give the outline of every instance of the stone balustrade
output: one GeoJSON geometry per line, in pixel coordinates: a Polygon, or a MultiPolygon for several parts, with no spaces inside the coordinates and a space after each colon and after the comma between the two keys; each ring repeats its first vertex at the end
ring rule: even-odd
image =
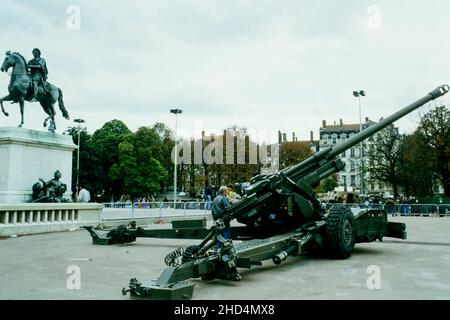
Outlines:
{"type": "Polygon", "coordinates": [[[22,235],[49,232],[65,231],[77,228],[84,225],[91,225],[95,226],[99,224],[103,205],[94,203],[23,203],[21,204],[0,204],[0,236],[22,235]]]}

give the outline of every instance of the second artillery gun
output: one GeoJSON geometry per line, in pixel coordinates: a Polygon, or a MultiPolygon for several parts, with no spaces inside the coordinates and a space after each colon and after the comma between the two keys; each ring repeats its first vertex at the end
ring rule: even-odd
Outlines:
{"type": "MultiPolygon", "coordinates": [[[[350,257],[355,243],[370,242],[388,237],[406,239],[406,225],[402,223],[389,222],[385,211],[380,209],[354,210],[337,203],[326,213],[314,191],[322,179],[342,170],[346,166],[340,159],[339,155],[430,101],[446,94],[449,90],[448,84],[437,88],[422,98],[352,137],[341,144],[325,149],[296,165],[270,175],[259,175],[253,178],[243,197],[236,203],[222,212],[222,216],[209,230],[203,227],[161,231],[155,231],[164,238],[164,233],[177,237],[184,232],[185,238],[203,238],[199,244],[176,250],[166,256],[165,261],[168,266],[156,280],[143,283],[134,278],[130,280],[129,289],[123,289],[123,295],[129,292],[132,299],[192,299],[194,285],[186,280],[199,277],[203,280],[211,280],[217,278],[237,281],[241,279],[238,268],[250,268],[256,265],[261,265],[264,260],[272,259],[275,264],[279,264],[288,257],[319,250],[334,258],[343,259],[350,257]],[[245,226],[231,227],[231,239],[226,239],[221,235],[225,225],[232,220],[236,220],[245,226]],[[232,240],[245,240],[235,245],[232,240]],[[220,249],[215,249],[220,242],[220,249]]],[[[153,231],[137,228],[133,223],[130,227],[122,226],[110,232],[103,240],[111,243],[132,242],[139,236],[159,236],[153,231]]],[[[95,242],[100,243],[102,239],[92,230],[90,230],[95,242]]]]}

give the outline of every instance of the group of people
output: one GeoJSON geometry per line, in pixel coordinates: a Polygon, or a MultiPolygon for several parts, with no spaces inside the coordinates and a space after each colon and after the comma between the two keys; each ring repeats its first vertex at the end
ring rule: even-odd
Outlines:
{"type": "MultiPolygon", "coordinates": [[[[215,199],[215,193],[213,187],[209,184],[205,189],[204,195],[204,199],[206,203],[206,209],[208,210],[212,209],[213,199],[215,199]]],[[[227,187],[226,185],[227,191],[227,197],[229,201],[229,202],[234,203],[238,201],[241,197],[236,191],[234,187],[232,185],[228,185],[227,187]]],[[[219,196],[220,194],[220,187],[219,189],[219,196]]]]}
{"type": "Polygon", "coordinates": [[[148,197],[144,197],[136,198],[137,199],[133,202],[136,203],[137,203],[137,207],[140,208],[148,208],[150,202],[154,202],[155,200],[156,199],[152,196],[148,197]]]}

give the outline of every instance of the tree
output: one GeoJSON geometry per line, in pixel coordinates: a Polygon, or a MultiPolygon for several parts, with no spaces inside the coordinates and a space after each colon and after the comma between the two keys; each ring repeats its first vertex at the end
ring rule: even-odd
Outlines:
{"type": "Polygon", "coordinates": [[[167,161],[170,157],[171,151],[167,142],[163,140],[168,137],[160,136],[160,131],[155,127],[142,127],[135,133],[133,138],[135,149],[136,164],[139,171],[135,173],[135,181],[136,187],[141,196],[144,195],[155,195],[163,186],[167,182],[168,176],[168,170],[172,167],[171,163],[167,161]],[[164,167],[162,163],[166,163],[167,167],[164,167]]]}
{"type": "MultiPolygon", "coordinates": [[[[133,134],[122,121],[116,119],[106,123],[90,137],[85,128],[81,132],[80,167],[80,183],[95,194],[104,194],[102,201],[118,200],[121,195],[128,195],[136,197],[155,195],[163,188],[168,179],[168,172],[172,170],[173,166],[171,154],[174,144],[172,132],[168,127],[161,123],[157,123],[151,127],[141,127],[133,134]]],[[[72,137],[75,144],[78,139],[78,127],[72,127],[67,131],[72,137]]],[[[76,179],[76,153],[74,153],[73,163],[74,173],[73,172],[74,186],[76,179]]]]}
{"type": "Polygon", "coordinates": [[[399,173],[400,183],[404,188],[406,196],[433,196],[433,189],[432,191],[434,175],[433,170],[434,163],[431,154],[427,151],[427,147],[424,141],[417,131],[411,135],[403,135],[399,148],[399,173]]]}
{"type": "Polygon", "coordinates": [[[159,138],[158,154],[155,154],[154,157],[159,160],[162,165],[168,170],[173,168],[173,163],[171,157],[171,152],[175,145],[174,132],[163,123],[156,123],[151,129],[159,138]]]}
{"type": "MultiPolygon", "coordinates": [[[[257,152],[258,148],[255,142],[251,141],[246,128],[241,128],[236,125],[233,125],[224,131],[225,137],[223,144],[224,153],[223,156],[223,160],[224,164],[217,166],[220,168],[222,180],[220,184],[224,183],[227,184],[239,183],[249,181],[254,176],[258,174],[260,170],[260,165],[258,163],[250,163],[250,152],[257,152]],[[238,148],[243,145],[243,149],[238,148]],[[227,148],[231,150],[227,153],[227,148]],[[233,149],[231,149],[231,144],[232,142],[233,149]],[[241,160],[244,163],[240,163],[241,160]]],[[[259,159],[257,155],[256,160],[259,159]]]]}
{"type": "Polygon", "coordinates": [[[258,146],[250,138],[245,128],[240,128],[237,126],[232,126],[224,131],[224,135],[205,137],[196,140],[192,139],[188,145],[182,152],[191,152],[190,163],[180,163],[180,169],[179,171],[184,189],[189,192],[191,196],[195,196],[199,187],[206,187],[210,185],[217,187],[226,184],[231,184],[248,181],[260,172],[261,166],[258,162],[254,163],[249,163],[255,158],[249,154],[258,150],[258,146]],[[196,156],[193,154],[201,152],[196,156]]]}
{"type": "Polygon", "coordinates": [[[391,184],[394,193],[394,197],[398,197],[399,173],[399,162],[400,158],[399,154],[400,136],[398,129],[392,123],[391,125],[382,130],[375,135],[374,143],[369,144],[366,148],[366,171],[369,173],[369,182],[378,181],[385,182],[391,184]]]}
{"type": "Polygon", "coordinates": [[[167,178],[167,173],[158,160],[151,158],[144,158],[140,157],[136,147],[127,141],[124,141],[119,144],[119,163],[112,166],[110,170],[110,178],[119,185],[121,194],[125,194],[130,195],[133,199],[137,197],[148,196],[157,194],[161,187],[161,184],[165,183],[167,178]]]}
{"type": "Polygon", "coordinates": [[[417,131],[425,143],[427,150],[433,158],[434,165],[433,166],[437,177],[443,185],[445,196],[450,197],[450,111],[443,105],[436,107],[424,115],[422,116],[419,127],[417,131]]]}
{"type": "Polygon", "coordinates": [[[285,142],[280,145],[280,160],[279,158],[280,169],[283,169],[287,167],[295,165],[308,158],[313,155],[313,153],[310,148],[309,143],[293,141],[294,142],[285,142]]]}
{"type": "Polygon", "coordinates": [[[98,163],[100,170],[98,178],[104,192],[105,197],[109,198],[118,199],[122,185],[122,181],[112,178],[116,178],[117,171],[117,167],[112,167],[119,164],[119,144],[124,141],[125,137],[132,133],[122,121],[115,119],[104,124],[101,128],[94,132],[92,139],[93,152],[98,161],[98,163]]]}
{"type": "Polygon", "coordinates": [[[167,125],[158,122],[152,127],[158,135],[161,143],[159,156],[154,159],[157,159],[166,171],[168,175],[167,181],[173,181],[174,168],[174,164],[171,157],[171,153],[175,145],[175,135],[174,131],[170,129],[167,125]]]}
{"type": "Polygon", "coordinates": [[[329,177],[324,179],[321,183],[318,189],[318,192],[322,193],[326,193],[334,190],[334,188],[338,186],[337,177],[336,173],[335,175],[334,173],[333,175],[329,177]]]}
{"type": "MultiPolygon", "coordinates": [[[[81,128],[80,135],[80,148],[79,157],[80,155],[79,163],[80,167],[79,176],[79,183],[91,192],[94,196],[102,193],[103,187],[101,182],[102,172],[98,159],[94,151],[94,148],[92,144],[92,137],[88,133],[86,128],[81,128]]],[[[78,173],[77,170],[77,159],[78,153],[76,150],[73,154],[72,167],[72,191],[76,192],[76,182],[78,173]]],[[[74,144],[78,145],[78,137],[79,127],[70,127],[66,132],[72,137],[74,144]]]]}

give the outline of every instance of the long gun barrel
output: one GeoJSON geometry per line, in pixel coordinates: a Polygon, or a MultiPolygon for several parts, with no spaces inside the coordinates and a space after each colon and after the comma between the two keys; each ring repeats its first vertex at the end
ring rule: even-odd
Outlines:
{"type": "Polygon", "coordinates": [[[353,146],[356,145],[377,132],[385,128],[399,119],[427,103],[437,98],[442,96],[449,91],[449,85],[444,85],[437,88],[422,98],[377,123],[371,126],[360,133],[354,136],[348,140],[338,145],[329,153],[329,157],[334,157],[347,150],[353,146]]]}
{"type": "MultiPolygon", "coordinates": [[[[399,119],[427,103],[446,94],[449,90],[449,85],[442,85],[437,88],[425,96],[388,117],[373,125],[352,137],[346,141],[334,147],[330,147],[323,150],[313,156],[294,166],[284,170],[285,174],[294,181],[296,181],[306,175],[317,169],[322,160],[330,160],[383,129],[390,125],[399,119]]],[[[326,174],[322,174],[316,178],[321,179],[332,173],[333,170],[329,170],[326,174]]],[[[319,182],[315,180],[313,184],[317,184],[319,182]]],[[[338,171],[343,168],[337,168],[338,171]]]]}

